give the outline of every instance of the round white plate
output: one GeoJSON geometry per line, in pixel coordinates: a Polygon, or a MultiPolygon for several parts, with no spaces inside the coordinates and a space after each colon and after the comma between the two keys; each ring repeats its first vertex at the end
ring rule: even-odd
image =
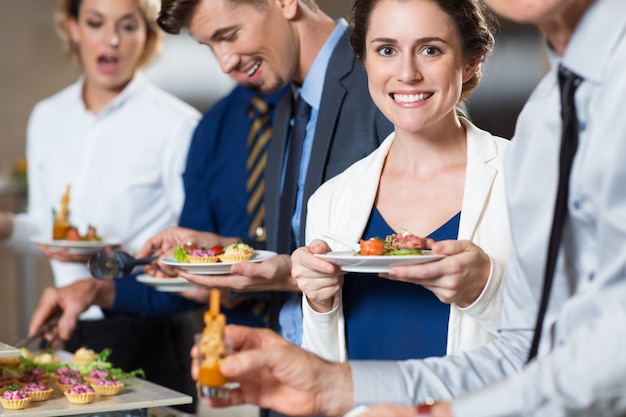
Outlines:
{"type": "Polygon", "coordinates": [[[315,255],[341,267],[342,270],[348,272],[373,273],[388,273],[391,266],[404,265],[412,265],[434,261],[442,258],[445,255],[435,254],[425,249],[422,255],[384,256],[365,256],[355,255],[355,251],[338,251],[315,255]]]}
{"type": "Polygon", "coordinates": [[[122,243],[120,239],[114,238],[108,238],[97,241],[83,241],[61,240],[55,240],[48,237],[39,236],[35,236],[30,239],[33,243],[49,246],[53,251],[57,248],[67,248],[70,253],[77,254],[91,254],[96,253],[109,246],[116,246],[122,243]]]}
{"type": "Polygon", "coordinates": [[[146,274],[141,274],[136,277],[136,281],[155,287],[158,291],[169,292],[178,292],[189,291],[197,288],[197,286],[185,279],[180,277],[168,278],[156,278],[146,274]]]}
{"type": "MultiPolygon", "coordinates": [[[[172,255],[161,259],[159,261],[166,265],[180,268],[194,274],[203,275],[218,275],[229,274],[231,265],[238,262],[197,263],[188,263],[178,262],[172,255]]],[[[276,252],[264,250],[255,250],[251,259],[244,262],[259,262],[267,260],[277,255],[276,252]]]]}

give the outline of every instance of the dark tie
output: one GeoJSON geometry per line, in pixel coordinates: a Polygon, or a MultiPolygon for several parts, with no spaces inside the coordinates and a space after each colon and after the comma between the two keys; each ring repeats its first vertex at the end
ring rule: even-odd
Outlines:
{"type": "Polygon", "coordinates": [[[559,164],[559,171],[557,195],[555,206],[546,262],[542,292],[534,335],[529,354],[528,361],[532,360],[537,354],[545,316],[550,296],[558,252],[564,226],[568,212],[567,208],[569,189],[569,181],[571,169],[578,145],[578,121],[574,98],[576,89],[582,82],[582,78],[561,66],[558,73],[561,98],[561,108],[562,130],[559,164]]]}
{"type": "Polygon", "coordinates": [[[265,186],[263,175],[267,160],[267,151],[268,145],[271,135],[271,126],[269,120],[269,108],[268,104],[258,97],[253,97],[250,104],[249,115],[252,121],[250,128],[247,142],[248,152],[247,164],[248,178],[246,185],[248,196],[247,212],[251,220],[248,232],[248,236],[261,241],[265,241],[265,231],[264,227],[265,213],[265,207],[263,201],[263,197],[265,186]]]}
{"type": "Polygon", "coordinates": [[[297,187],[303,144],[306,132],[306,126],[310,116],[311,107],[299,96],[295,104],[293,116],[294,118],[294,123],[291,129],[288,156],[284,176],[282,193],[280,198],[278,239],[280,243],[279,252],[284,253],[291,253],[295,248],[295,237],[291,225],[291,219],[295,210],[297,194],[297,187]]]}

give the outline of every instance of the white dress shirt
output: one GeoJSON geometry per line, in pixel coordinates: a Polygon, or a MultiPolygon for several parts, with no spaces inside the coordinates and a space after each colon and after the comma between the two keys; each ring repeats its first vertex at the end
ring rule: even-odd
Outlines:
{"type": "Polygon", "coordinates": [[[356,404],[386,402],[421,403],[427,395],[442,399],[458,398],[452,404],[454,417],[475,416],[604,416],[626,415],[626,198],[626,118],[623,113],[626,100],[626,3],[622,0],[597,0],[592,2],[580,21],[562,58],[553,57],[553,67],[532,94],[519,117],[515,135],[507,152],[505,175],[513,238],[512,255],[507,266],[500,339],[485,347],[471,352],[440,359],[391,363],[353,363],[356,404]],[[584,79],[575,96],[578,118],[580,122],[579,146],[570,177],[569,210],[537,359],[525,367],[538,309],[554,202],[556,196],[561,125],[557,67],[560,63],[584,79]]]}
{"type": "MultiPolygon", "coordinates": [[[[95,225],[100,236],[119,239],[131,253],[140,249],[147,239],[166,228],[177,224],[184,199],[182,176],[191,137],[200,115],[197,110],[147,81],[138,73],[125,89],[97,115],[86,109],[82,96],[83,79],[37,104],[30,117],[27,136],[28,186],[28,208],[26,213],[14,216],[14,232],[6,243],[14,248],[32,250],[35,246],[28,240],[33,236],[51,237],[53,221],[52,209],[60,210],[60,201],[67,185],[71,185],[69,208],[69,220],[84,234],[88,225],[95,225]]],[[[86,265],[81,263],[64,263],[51,260],[56,286],[63,286],[90,276],[86,265]]]]}
{"type": "MultiPolygon", "coordinates": [[[[446,350],[448,354],[471,349],[485,344],[497,338],[501,301],[502,277],[510,246],[509,220],[504,191],[504,181],[502,171],[503,157],[509,141],[492,135],[478,128],[464,118],[460,120],[466,130],[467,146],[466,174],[458,238],[472,241],[483,249],[491,258],[491,273],[482,294],[469,306],[462,308],[452,304],[449,318],[446,350]]],[[[324,184],[309,200],[306,235],[307,244],[326,233],[342,236],[356,243],[361,238],[373,208],[384,163],[395,137],[393,132],[374,152],[324,184]]],[[[303,296],[304,333],[303,347],[329,360],[345,361],[347,357],[342,299],[338,296],[333,309],[326,313],[316,313],[303,296]]],[[[334,250],[347,250],[335,242],[328,242],[334,250]]]]}

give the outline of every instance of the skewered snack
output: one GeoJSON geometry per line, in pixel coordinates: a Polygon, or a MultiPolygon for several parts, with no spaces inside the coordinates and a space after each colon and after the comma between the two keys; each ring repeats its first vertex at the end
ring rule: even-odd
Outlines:
{"type": "Polygon", "coordinates": [[[62,240],[67,238],[67,234],[71,226],[69,219],[69,212],[68,205],[70,197],[70,187],[69,183],[66,187],[66,190],[60,201],[60,209],[57,213],[53,211],[54,218],[53,229],[53,239],[58,240],[62,240]]]}
{"type": "Polygon", "coordinates": [[[220,313],[220,295],[219,290],[212,288],[210,294],[210,304],[209,308],[204,314],[204,318],[205,326],[203,330],[199,344],[199,348],[202,360],[200,365],[199,382],[201,386],[214,387],[222,386],[228,382],[219,369],[219,362],[225,352],[225,344],[222,335],[226,323],[226,319],[224,315],[220,313]]]}
{"type": "Polygon", "coordinates": [[[53,223],[53,240],[87,241],[101,241],[102,239],[97,233],[96,227],[89,225],[85,235],[81,235],[77,227],[71,224],[69,217],[69,208],[68,208],[70,197],[70,185],[68,184],[65,192],[60,201],[60,209],[58,212],[53,209],[54,222],[53,223]]]}

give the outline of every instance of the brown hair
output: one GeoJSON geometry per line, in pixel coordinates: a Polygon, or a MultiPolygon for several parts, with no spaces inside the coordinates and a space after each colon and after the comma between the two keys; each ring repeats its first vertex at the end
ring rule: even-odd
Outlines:
{"type": "MultiPolygon", "coordinates": [[[[139,67],[141,68],[146,66],[152,62],[160,52],[162,46],[164,35],[156,23],[156,19],[159,12],[159,4],[158,0],[137,0],[141,14],[146,24],[146,42],[142,56],[139,62],[139,67]]],[[[55,24],[57,32],[62,41],[66,55],[74,62],[80,66],[80,62],[77,49],[73,43],[69,34],[68,23],[70,19],[78,20],[80,8],[83,0],[60,0],[59,4],[55,13],[55,24]]]]}
{"type": "MultiPolygon", "coordinates": [[[[430,0],[437,4],[454,22],[461,40],[464,57],[469,61],[479,58],[481,63],[485,61],[486,57],[493,49],[495,42],[493,34],[495,27],[495,18],[479,0],[430,0]]],[[[351,18],[354,28],[350,36],[350,43],[358,59],[363,62],[366,50],[365,41],[369,25],[369,20],[372,10],[380,0],[354,0],[351,18]]],[[[481,79],[481,64],[473,76],[463,84],[460,101],[466,101],[481,79]]]]}
{"type": "MultiPolygon", "coordinates": [[[[187,27],[194,11],[196,7],[202,0],[162,0],[162,6],[157,21],[158,25],[166,32],[172,34],[179,34],[183,29],[187,27]]],[[[268,7],[267,0],[225,0],[230,2],[233,6],[239,4],[250,4],[260,9],[264,9],[268,7]]],[[[315,12],[319,9],[314,0],[299,0],[310,9],[315,12]]]]}

